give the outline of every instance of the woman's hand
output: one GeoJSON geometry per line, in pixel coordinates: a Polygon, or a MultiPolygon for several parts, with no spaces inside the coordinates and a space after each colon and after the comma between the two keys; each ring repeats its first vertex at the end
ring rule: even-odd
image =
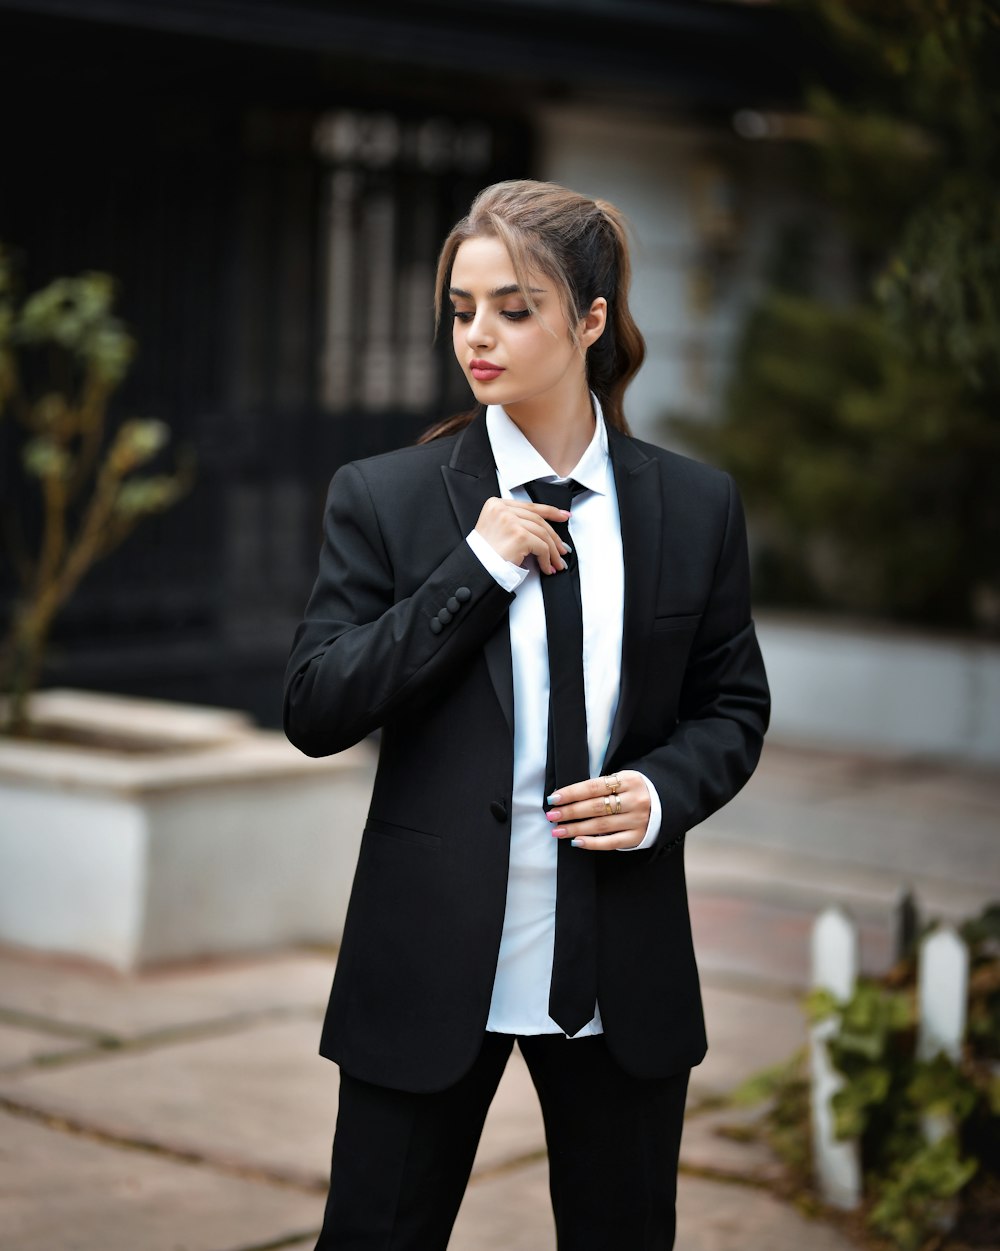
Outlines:
{"type": "Polygon", "coordinates": [[[550,525],[549,521],[566,522],[571,513],[551,506],[494,497],[486,500],[475,529],[502,558],[519,566],[528,555],[535,555],[542,572],[549,575],[567,568],[562,555],[569,550],[550,525]]]}
{"type": "Polygon", "coordinates": [[[647,831],[651,805],[648,788],[642,776],[634,771],[624,770],[607,778],[601,777],[562,787],[550,798],[554,805],[547,815],[553,826],[552,833],[556,837],[573,839],[576,846],[589,850],[617,850],[635,848],[641,843],[647,831]],[[611,784],[616,777],[619,783],[617,793],[612,793],[611,784]]]}

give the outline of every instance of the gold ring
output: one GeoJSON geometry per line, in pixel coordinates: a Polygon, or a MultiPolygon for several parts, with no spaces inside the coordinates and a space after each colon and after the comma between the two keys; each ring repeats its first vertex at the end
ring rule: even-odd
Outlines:
{"type": "Polygon", "coordinates": [[[617,795],[620,789],[621,785],[619,776],[618,777],[617,773],[604,777],[605,786],[607,786],[609,795],[617,795]]]}
{"type": "Polygon", "coordinates": [[[605,811],[605,815],[609,816],[613,813],[612,804],[612,797],[610,794],[603,797],[603,802],[605,811]]]}
{"type": "Polygon", "coordinates": [[[621,796],[616,793],[613,797],[614,805],[612,811],[615,816],[622,812],[622,801],[621,796]]]}

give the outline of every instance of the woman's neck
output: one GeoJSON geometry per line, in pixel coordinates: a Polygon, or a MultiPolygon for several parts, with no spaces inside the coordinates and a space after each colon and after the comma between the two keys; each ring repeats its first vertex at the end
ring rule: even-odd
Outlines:
{"type": "Polygon", "coordinates": [[[567,477],[578,462],[593,438],[596,418],[591,403],[589,391],[585,388],[582,395],[575,398],[572,402],[555,405],[542,399],[512,405],[504,410],[510,418],[558,476],[567,477]]]}

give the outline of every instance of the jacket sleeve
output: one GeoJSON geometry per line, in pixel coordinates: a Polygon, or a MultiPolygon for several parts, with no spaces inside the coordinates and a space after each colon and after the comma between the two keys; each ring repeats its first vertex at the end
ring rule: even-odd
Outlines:
{"type": "Polygon", "coordinates": [[[652,855],[661,856],[681,841],[686,832],[724,805],[740,790],[756,768],[769,719],[770,699],[764,666],[750,613],[750,580],[744,513],[735,485],[729,478],[728,511],[709,596],[689,656],[680,693],[678,721],[667,742],[639,758],[620,763],[620,767],[636,769],[653,781],[662,805],[662,824],[652,855]]]}
{"type": "Polygon", "coordinates": [[[346,749],[399,713],[433,693],[455,667],[479,651],[506,614],[513,596],[497,584],[462,538],[419,587],[404,597],[397,598],[397,578],[369,486],[357,465],[349,463],[335,474],[328,493],[318,576],[293,641],[284,686],[284,729],[291,742],[309,756],[324,756],[346,749]]]}

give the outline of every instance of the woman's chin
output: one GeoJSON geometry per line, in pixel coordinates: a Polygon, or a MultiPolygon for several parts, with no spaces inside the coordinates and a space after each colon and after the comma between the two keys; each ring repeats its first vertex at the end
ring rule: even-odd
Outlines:
{"type": "Polygon", "coordinates": [[[469,380],[471,389],[476,400],[483,405],[496,404],[504,404],[510,397],[508,388],[504,388],[500,380],[481,381],[471,378],[469,380]]]}

